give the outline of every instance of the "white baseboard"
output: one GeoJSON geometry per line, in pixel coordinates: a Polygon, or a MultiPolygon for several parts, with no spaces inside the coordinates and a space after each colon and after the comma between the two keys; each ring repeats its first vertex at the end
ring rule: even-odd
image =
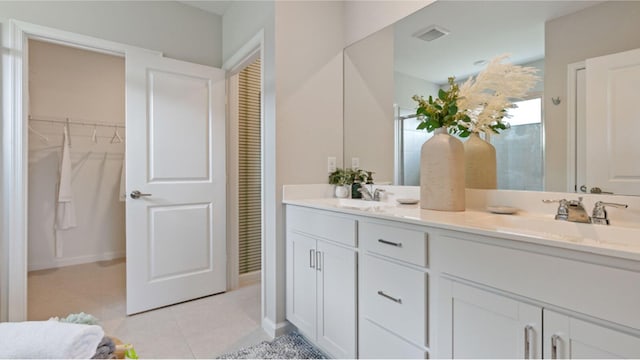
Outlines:
{"type": "Polygon", "coordinates": [[[104,261],[122,258],[126,256],[126,251],[117,251],[115,252],[108,252],[100,254],[81,256],[70,258],[63,258],[55,259],[51,262],[45,263],[28,264],[28,271],[32,271],[56,268],[100,261],[104,261]]]}
{"type": "Polygon", "coordinates": [[[276,324],[268,318],[262,318],[262,328],[270,337],[274,338],[288,333],[294,330],[294,326],[290,322],[286,321],[280,322],[276,324]]]}
{"type": "Polygon", "coordinates": [[[261,282],[261,271],[259,270],[257,271],[251,272],[239,275],[239,287],[256,284],[261,282]]]}

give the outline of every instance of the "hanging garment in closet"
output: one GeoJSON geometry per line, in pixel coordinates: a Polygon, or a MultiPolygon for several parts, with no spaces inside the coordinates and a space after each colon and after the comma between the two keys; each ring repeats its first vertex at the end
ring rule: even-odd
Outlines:
{"type": "Polygon", "coordinates": [[[67,127],[65,125],[63,136],[62,159],[60,169],[60,173],[58,194],[56,212],[56,222],[55,226],[57,230],[66,230],[77,226],[71,183],[72,177],[72,172],[69,143],[68,138],[69,136],[67,127]]]}

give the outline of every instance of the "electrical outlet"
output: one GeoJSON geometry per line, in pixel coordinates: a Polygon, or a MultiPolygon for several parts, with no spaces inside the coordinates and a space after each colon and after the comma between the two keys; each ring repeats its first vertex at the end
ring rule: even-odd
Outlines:
{"type": "Polygon", "coordinates": [[[360,159],[357,157],[352,157],[351,162],[351,168],[354,169],[359,169],[360,167],[360,159]]]}
{"type": "Polygon", "coordinates": [[[336,157],[328,157],[328,162],[327,164],[328,168],[327,168],[329,173],[336,171],[336,157]]]}

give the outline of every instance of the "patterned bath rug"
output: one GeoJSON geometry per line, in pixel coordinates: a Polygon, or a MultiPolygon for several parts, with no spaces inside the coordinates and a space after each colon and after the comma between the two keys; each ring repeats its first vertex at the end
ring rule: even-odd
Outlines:
{"type": "Polygon", "coordinates": [[[294,332],[280,336],[271,341],[264,341],[256,345],[250,346],[231,353],[224,354],[216,358],[219,359],[327,359],[327,356],[317,349],[299,334],[294,332]]]}

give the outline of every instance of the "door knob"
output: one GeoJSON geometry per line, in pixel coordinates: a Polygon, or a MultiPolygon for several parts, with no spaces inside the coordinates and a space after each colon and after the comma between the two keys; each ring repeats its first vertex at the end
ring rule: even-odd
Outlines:
{"type": "Polygon", "coordinates": [[[131,192],[130,197],[133,199],[138,199],[141,197],[145,197],[153,195],[139,192],[141,191],[135,190],[131,192]]]}

